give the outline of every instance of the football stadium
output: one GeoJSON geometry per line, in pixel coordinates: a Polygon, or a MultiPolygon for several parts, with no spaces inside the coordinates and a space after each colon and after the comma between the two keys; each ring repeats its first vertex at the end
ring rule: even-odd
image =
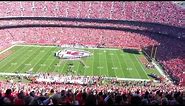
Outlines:
{"type": "Polygon", "coordinates": [[[185,104],[185,18],[185,1],[1,1],[0,4],[0,92],[0,104],[7,105],[128,105],[132,104],[137,105],[172,105],[185,104]]]}

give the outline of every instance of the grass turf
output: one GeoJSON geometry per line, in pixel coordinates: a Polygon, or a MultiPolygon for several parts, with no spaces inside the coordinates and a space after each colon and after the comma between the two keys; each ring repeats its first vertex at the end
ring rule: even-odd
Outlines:
{"type": "Polygon", "coordinates": [[[93,53],[93,55],[89,57],[85,58],[82,58],[86,66],[85,67],[81,64],[79,60],[66,60],[64,61],[55,57],[53,54],[62,48],[56,47],[49,47],[20,46],[16,46],[10,49],[13,53],[4,59],[0,61],[0,72],[18,72],[23,73],[33,68],[33,72],[50,72],[67,73],[68,65],[68,64],[72,63],[73,65],[72,70],[77,72],[76,73],[83,76],[104,76],[109,77],[126,78],[145,79],[149,79],[151,78],[146,75],[150,73],[156,73],[154,74],[160,75],[160,73],[155,69],[146,69],[142,63],[140,62],[139,57],[144,56],[143,54],[135,54],[127,53],[123,51],[120,49],[108,49],[104,48],[98,49],[84,49],[93,53]]]}

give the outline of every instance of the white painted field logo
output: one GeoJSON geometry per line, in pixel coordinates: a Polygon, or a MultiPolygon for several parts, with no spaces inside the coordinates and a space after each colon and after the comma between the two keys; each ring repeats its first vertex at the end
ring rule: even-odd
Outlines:
{"type": "Polygon", "coordinates": [[[55,57],[56,56],[62,59],[76,59],[84,57],[88,57],[92,54],[88,51],[82,50],[77,50],[71,49],[73,50],[65,49],[64,50],[60,50],[55,53],[55,57]]]}

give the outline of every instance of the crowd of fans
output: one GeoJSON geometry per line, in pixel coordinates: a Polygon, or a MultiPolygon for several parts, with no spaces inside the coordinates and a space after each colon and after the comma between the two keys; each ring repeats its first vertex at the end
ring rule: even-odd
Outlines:
{"type": "MultiPolygon", "coordinates": [[[[182,80],[180,76],[185,72],[185,57],[184,53],[185,49],[184,48],[185,44],[184,41],[181,41],[177,39],[173,38],[171,38],[163,36],[158,36],[154,34],[154,35],[151,36],[156,40],[163,43],[160,43],[160,46],[157,47],[156,56],[157,61],[159,62],[170,76],[171,77],[172,77],[177,81],[182,80]]],[[[152,48],[150,48],[148,52],[148,54],[152,54],[151,53],[152,48]]]]}
{"type": "Polygon", "coordinates": [[[1,33],[9,40],[9,42],[16,41],[24,41],[27,43],[34,43],[53,44],[61,44],[59,45],[66,44],[77,44],[90,45],[105,44],[107,48],[108,47],[121,47],[119,48],[128,47],[134,47],[139,49],[143,46],[144,47],[150,45],[159,44],[154,40],[150,39],[149,37],[143,36],[140,34],[128,32],[120,31],[106,30],[94,29],[86,28],[88,29],[76,28],[55,28],[49,27],[51,28],[17,28],[9,30],[10,29],[1,30],[0,34],[1,33]],[[7,33],[5,34],[2,33],[7,33]]]}
{"type": "Polygon", "coordinates": [[[98,76],[92,76],[94,77],[87,76],[79,77],[81,76],[71,75],[74,73],[69,73],[70,75],[53,74],[49,73],[47,74],[39,73],[41,74],[37,74],[39,75],[29,80],[33,81],[31,82],[40,83],[51,83],[49,84],[54,83],[60,84],[62,83],[67,84],[65,83],[72,84],[79,84],[84,85],[93,84],[97,82],[99,78],[98,76]]]}
{"type": "Polygon", "coordinates": [[[57,1],[56,2],[52,1],[35,1],[31,2],[7,1],[3,1],[0,4],[1,13],[0,11],[0,17],[20,16],[24,17],[25,16],[46,17],[48,16],[51,17],[61,17],[82,18],[93,18],[106,19],[127,20],[141,21],[148,22],[154,22],[167,24],[171,25],[184,27],[185,23],[185,22],[182,17],[185,17],[185,10],[180,6],[178,6],[171,1],[170,2],[164,1],[155,1],[149,2],[145,1],[139,2],[129,2],[113,1],[107,2],[99,1],[95,2],[91,1],[84,2],[80,1],[72,1],[74,2],[67,1],[63,2],[57,1]]]}
{"type": "Polygon", "coordinates": [[[18,18],[13,20],[5,19],[0,21],[1,23],[0,22],[1,27],[10,26],[25,26],[26,28],[26,25],[59,25],[75,27],[97,27],[112,28],[116,28],[120,29],[121,28],[126,30],[127,29],[135,30],[148,31],[152,32],[166,35],[174,37],[182,38],[185,39],[185,32],[184,28],[180,28],[172,26],[163,25],[150,23],[141,22],[137,22],[131,21],[130,22],[126,20],[127,21],[115,21],[99,20],[95,20],[91,19],[87,20],[83,19],[79,20],[80,19],[74,19],[68,20],[68,21],[64,19],[58,20],[57,19],[53,20],[50,18],[47,19],[49,20],[43,20],[41,17],[38,21],[38,19],[26,19],[18,18]]]}
{"type": "Polygon", "coordinates": [[[177,86],[170,83],[165,82],[161,83],[155,83],[151,81],[148,82],[144,81],[120,81],[113,79],[106,83],[103,83],[102,77],[101,79],[100,77],[96,84],[88,85],[75,84],[57,83],[34,83],[12,82],[7,82],[1,81],[0,84],[1,89],[0,90],[0,103],[3,105],[11,104],[18,105],[69,105],[67,104],[74,105],[124,105],[128,104],[147,105],[170,105],[185,104],[185,94],[184,87],[177,86]]]}
{"type": "MultiPolygon", "coordinates": [[[[171,84],[161,83],[157,85],[153,85],[153,83],[139,82],[121,82],[121,85],[117,86],[111,84],[104,86],[98,84],[86,86],[77,84],[55,83],[42,83],[38,82],[29,84],[12,82],[1,82],[0,104],[27,104],[31,105],[36,104],[45,104],[49,105],[56,104],[72,104],[76,105],[91,104],[154,104],[162,105],[167,104],[173,105],[174,104],[185,104],[185,92],[183,91],[184,87],[176,86],[171,84]]],[[[156,56],[156,60],[161,64],[162,64],[165,70],[171,77],[178,78],[185,72],[185,54],[184,56],[185,48],[185,43],[179,40],[157,34],[144,32],[142,33],[138,33],[130,31],[106,30],[107,29],[89,28],[51,27],[39,28],[31,27],[27,28],[0,29],[0,50],[1,51],[9,47],[16,42],[22,41],[26,44],[45,44],[58,45],[71,44],[88,45],[95,46],[100,45],[105,47],[128,48],[142,49],[149,46],[158,45],[156,56]]],[[[60,17],[83,18],[99,18],[140,21],[163,23],[176,26],[184,27],[185,23],[181,18],[185,15],[185,11],[171,2],[115,2],[105,2],[101,1],[93,2],[51,2],[38,2],[34,1],[30,2],[15,2],[0,2],[0,17],[13,16],[47,16],[60,17]]],[[[185,38],[185,31],[181,28],[175,28],[163,27],[137,24],[123,24],[103,23],[91,22],[63,21],[29,20],[1,20],[0,26],[11,25],[38,24],[57,24],[81,26],[89,25],[104,27],[127,28],[137,30],[144,30],[166,34],[178,38],[185,38]]],[[[49,78],[43,76],[45,79],[49,78]]],[[[70,80],[72,79],[66,78],[66,79],[70,80]]],[[[150,55],[151,49],[149,53],[150,55]]]]}

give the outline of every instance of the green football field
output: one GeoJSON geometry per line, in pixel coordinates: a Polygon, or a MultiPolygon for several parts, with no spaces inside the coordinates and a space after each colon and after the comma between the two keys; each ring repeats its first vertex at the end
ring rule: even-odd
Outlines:
{"type": "Polygon", "coordinates": [[[69,64],[73,64],[73,66],[71,66],[71,70],[76,74],[84,76],[100,76],[113,77],[122,78],[143,79],[150,79],[147,74],[154,73],[158,75],[160,75],[160,73],[155,69],[148,69],[140,62],[139,57],[145,56],[142,54],[133,54],[122,51],[124,50],[118,49],[110,49],[106,48],[94,49],[86,49],[84,50],[90,51],[93,55],[89,57],[84,58],[80,59],[85,63],[85,67],[80,61],[81,60],[68,60],[58,59],[58,58],[54,56],[54,55],[56,51],[63,49],[55,46],[34,46],[32,45],[28,46],[15,46],[5,52],[9,51],[12,53],[5,58],[0,60],[0,72],[8,72],[6,73],[18,72],[22,73],[26,72],[31,69],[32,69],[33,72],[56,72],[60,73],[67,74],[69,68],[69,64]]]}

